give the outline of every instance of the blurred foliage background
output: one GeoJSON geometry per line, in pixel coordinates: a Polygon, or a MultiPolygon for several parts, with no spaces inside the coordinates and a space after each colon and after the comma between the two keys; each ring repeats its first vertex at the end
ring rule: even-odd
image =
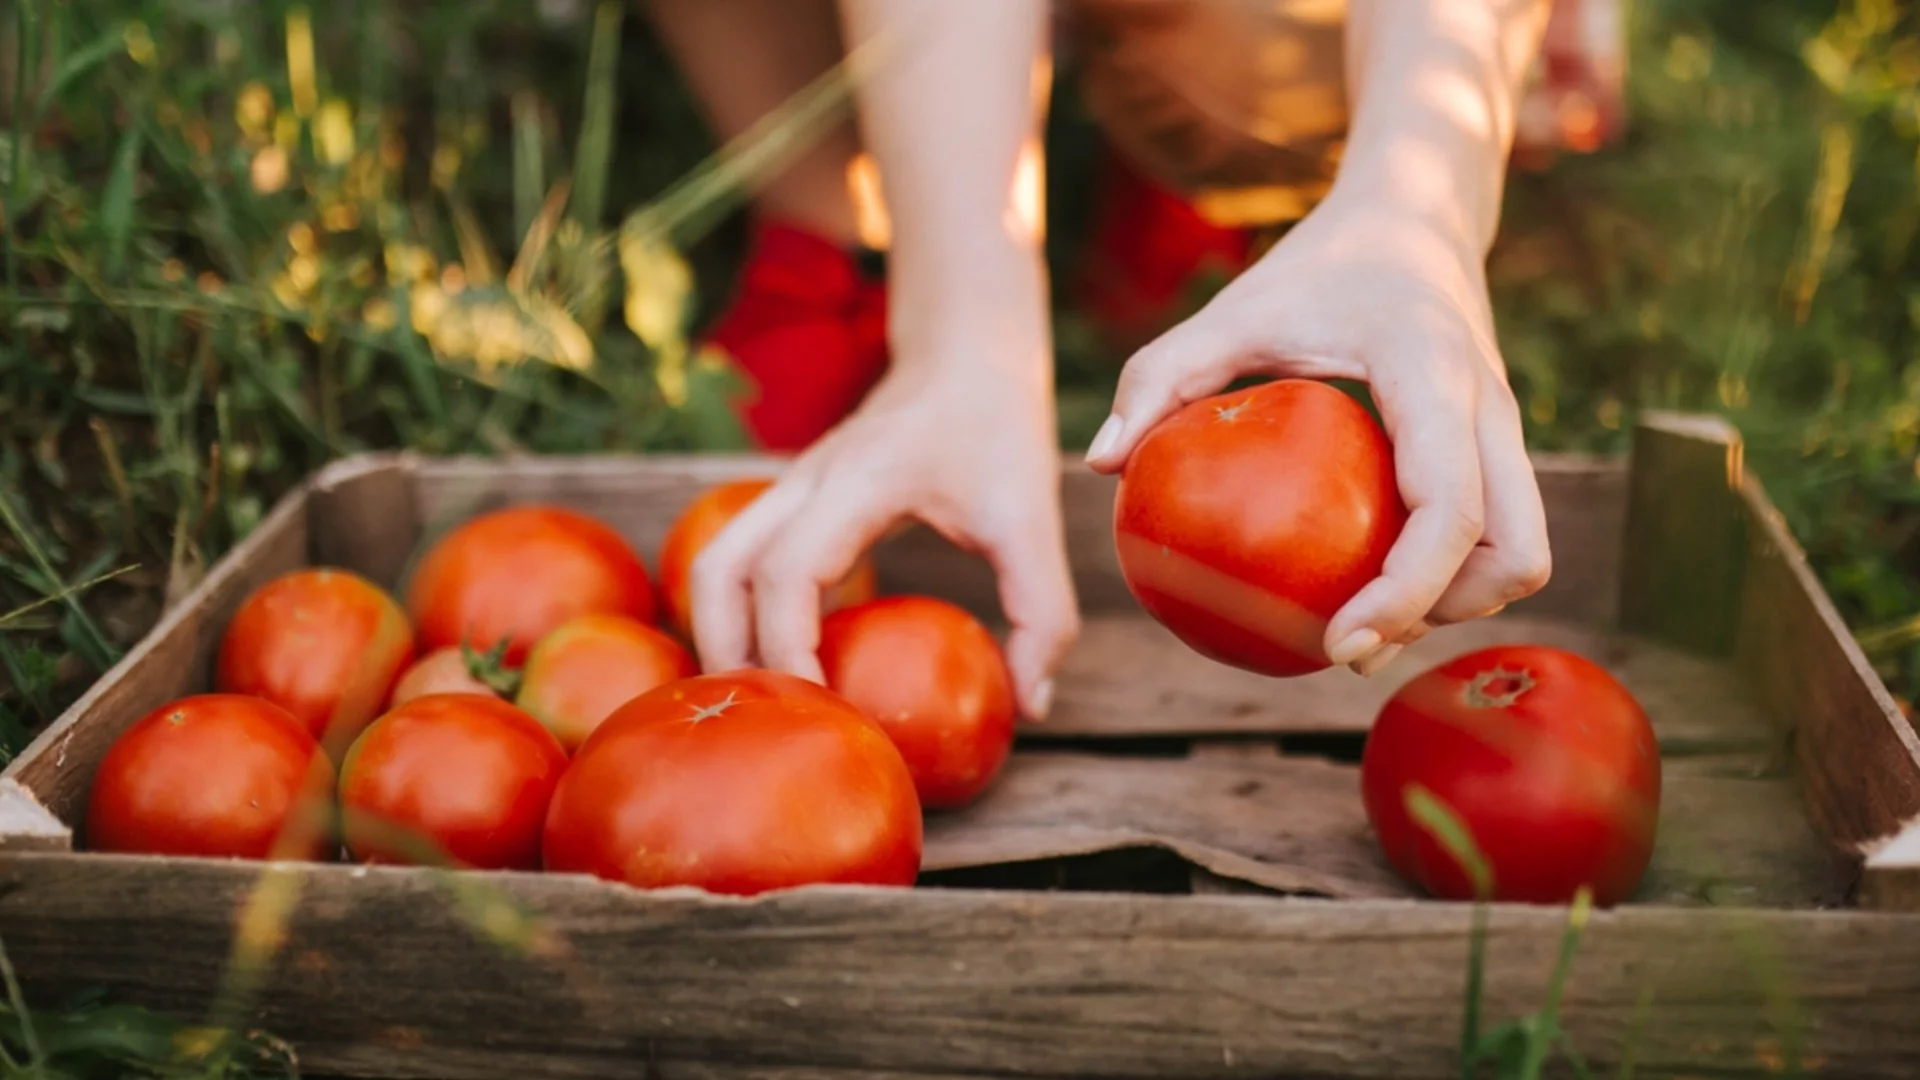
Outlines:
{"type": "MultiPolygon", "coordinates": [[[[0,314],[0,614],[0,755],[10,754],[122,652],[299,477],[337,454],[397,445],[450,453],[738,447],[723,362],[690,351],[686,338],[725,298],[745,240],[741,222],[684,185],[715,148],[645,20],[613,3],[518,0],[300,5],[282,0],[8,0],[0,5],[0,198],[5,209],[0,314]],[[673,229],[635,232],[632,213],[676,216],[673,229]]],[[[1640,0],[1630,7],[1629,133],[1617,147],[1516,175],[1492,271],[1503,341],[1536,447],[1620,451],[1638,407],[1722,411],[1746,432],[1758,467],[1884,675],[1905,695],[1920,681],[1920,367],[1912,359],[1920,334],[1920,44],[1908,6],[1885,0],[1640,0]]],[[[1052,244],[1066,267],[1084,228],[1083,174],[1094,166],[1091,128],[1064,77],[1052,119],[1052,244]]],[[[1059,333],[1063,441],[1083,446],[1110,393],[1118,363],[1063,309],[1059,333]]]]}

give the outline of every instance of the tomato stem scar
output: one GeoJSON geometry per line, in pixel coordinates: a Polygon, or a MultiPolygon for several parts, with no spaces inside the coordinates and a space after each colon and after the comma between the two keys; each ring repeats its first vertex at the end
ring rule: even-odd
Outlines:
{"type": "Polygon", "coordinates": [[[721,715],[735,704],[736,692],[730,690],[727,697],[721,701],[713,705],[697,707],[694,712],[689,718],[689,723],[696,724],[707,719],[721,715]]]}
{"type": "Polygon", "coordinates": [[[1475,676],[1464,689],[1463,698],[1468,706],[1474,708],[1503,708],[1511,705],[1533,688],[1538,682],[1527,669],[1508,670],[1502,667],[1496,667],[1475,676]]]}

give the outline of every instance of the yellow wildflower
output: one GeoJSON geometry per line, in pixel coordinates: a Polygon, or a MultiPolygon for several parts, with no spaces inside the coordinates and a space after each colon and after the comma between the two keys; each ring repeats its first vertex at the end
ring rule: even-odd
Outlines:
{"type": "Polygon", "coordinates": [[[691,269],[676,251],[657,234],[628,231],[621,235],[619,249],[622,268],[627,279],[627,293],[624,308],[626,323],[642,341],[655,350],[665,349],[682,338],[693,282],[691,269]]]}
{"type": "Polygon", "coordinates": [[[154,41],[149,30],[143,22],[131,22],[124,28],[122,36],[128,56],[141,66],[150,66],[154,63],[157,53],[154,41]]]}
{"type": "Polygon", "coordinates": [[[314,121],[315,144],[320,157],[326,164],[338,167],[350,161],[354,153],[355,141],[351,109],[346,102],[336,98],[328,100],[321,108],[314,121]]]}
{"type": "Polygon", "coordinates": [[[301,254],[290,260],[287,269],[287,275],[297,289],[303,294],[311,292],[318,283],[319,273],[318,260],[311,254],[301,254]]]}
{"type": "Polygon", "coordinates": [[[412,288],[410,299],[410,322],[415,332],[430,338],[450,306],[447,296],[435,285],[430,282],[423,282],[412,288]]]}
{"type": "Polygon", "coordinates": [[[251,138],[266,138],[274,119],[274,101],[271,93],[263,83],[254,81],[246,84],[237,95],[235,106],[235,123],[241,132],[251,138]]]}
{"type": "Polygon", "coordinates": [[[261,149],[253,158],[250,169],[251,182],[255,191],[261,194],[273,194],[283,190],[289,178],[290,165],[287,153],[275,144],[261,149]]]}
{"type": "Polygon", "coordinates": [[[344,232],[352,230],[359,225],[360,217],[358,209],[350,203],[340,202],[330,206],[323,212],[322,223],[326,230],[332,232],[344,232]]]}
{"type": "Polygon", "coordinates": [[[365,304],[362,313],[363,322],[372,329],[382,332],[392,329],[397,323],[397,313],[392,302],[385,297],[374,297],[365,304]]]}
{"type": "Polygon", "coordinates": [[[289,10],[286,19],[286,38],[287,68],[295,113],[302,119],[312,115],[318,103],[315,70],[314,44],[309,13],[303,5],[289,10]]]}

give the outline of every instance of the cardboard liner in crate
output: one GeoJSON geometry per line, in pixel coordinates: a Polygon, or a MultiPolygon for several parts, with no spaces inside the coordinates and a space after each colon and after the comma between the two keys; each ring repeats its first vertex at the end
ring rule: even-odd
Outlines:
{"type": "Polygon", "coordinates": [[[1311,758],[1285,758],[1276,753],[1178,759],[1142,759],[1067,752],[1023,752],[1013,756],[995,786],[980,801],[961,811],[929,814],[922,870],[935,872],[1089,855],[1144,847],[1161,848],[1210,873],[1277,892],[1335,898],[1391,897],[1410,894],[1374,852],[1353,768],[1311,758]]]}

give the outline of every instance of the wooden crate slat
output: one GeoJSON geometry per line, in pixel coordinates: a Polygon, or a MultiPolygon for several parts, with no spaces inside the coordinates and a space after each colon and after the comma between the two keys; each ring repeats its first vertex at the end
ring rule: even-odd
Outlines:
{"type": "MultiPolygon", "coordinates": [[[[653,1060],[665,1076],[867,1080],[895,1076],[1452,1076],[1467,921],[1462,907],[1405,900],[1310,900],[1246,894],[1232,832],[1144,808],[1088,854],[1122,843],[1175,848],[1195,863],[1192,897],[973,890],[806,890],[751,902],[651,895],[578,878],[296,866],[301,899],[255,1020],[297,1041],[308,1070],[374,1076],[636,1076],[653,1060]],[[536,912],[562,953],[521,956],[481,937],[503,923],[489,895],[536,912]]],[[[1535,459],[1557,558],[1553,583],[1503,617],[1437,632],[1373,681],[1338,672],[1287,682],[1242,675],[1191,655],[1138,613],[1112,558],[1112,481],[1069,462],[1060,481],[1088,635],[1062,675],[1055,720],[1024,733],[1124,751],[1112,737],[1241,738],[1230,748],[1200,746],[1185,765],[1269,783],[1318,769],[1323,803],[1351,786],[1352,768],[1301,760],[1296,740],[1361,735],[1391,690],[1429,663],[1501,640],[1562,644],[1608,665],[1648,706],[1670,760],[1660,849],[1638,904],[1595,918],[1568,997],[1568,1024],[1602,1068],[1614,1060],[1646,990],[1661,1022],[1640,1034],[1642,1073],[1722,1073],[1778,1059],[1779,971],[1806,1011],[1810,1052],[1834,1075],[1919,1076],[1920,915],[1813,912],[1840,897],[1857,866],[1832,863],[1825,841],[1868,858],[1861,901],[1884,908],[1920,907],[1920,842],[1882,842],[1912,815],[1920,790],[1913,734],[1899,719],[1757,487],[1740,480],[1737,437],[1712,421],[1653,416],[1631,475],[1617,463],[1548,455],[1535,459]],[[1671,647],[1612,634],[1616,620],[1671,647]]],[[[335,464],[293,495],[135,653],[142,673],[105,680],[0,777],[0,934],[38,996],[102,985],[189,1015],[203,1009],[227,959],[236,913],[262,868],[232,863],[61,855],[99,754],[123,725],[170,697],[202,688],[220,628],[246,590],[309,559],[346,564],[392,586],[433,529],[502,500],[577,504],[611,520],[652,564],[669,521],[712,482],[778,468],[759,458],[676,457],[445,461],[389,454],[335,464]]],[[[906,529],[877,554],[888,588],[949,595],[992,619],[999,608],[987,567],[924,529],[906,529]]],[[[1502,907],[1494,920],[1491,1018],[1532,1009],[1561,934],[1558,912],[1502,907]]],[[[1377,857],[1363,831],[1332,857],[1342,867],[1377,857]]],[[[1010,820],[1021,829],[1086,823],[1078,810],[1066,820],[1010,820]]],[[[1360,821],[1351,789],[1335,817],[1345,827],[1360,821]]],[[[1116,775],[1142,763],[1106,757],[1116,775]]]]}
{"type": "Polygon", "coordinates": [[[1748,522],[1740,498],[1743,452],[1739,432],[1719,417],[1648,412],[1637,425],[1632,453],[1620,589],[1621,624],[1629,633],[1711,656],[1730,653],[1739,621],[1748,522]]]}
{"type": "MultiPolygon", "coordinates": [[[[775,475],[781,466],[762,457],[737,455],[656,455],[513,459],[415,459],[411,465],[418,520],[425,529],[510,501],[553,500],[599,514],[628,537],[652,567],[664,534],[683,507],[708,486],[732,478],[775,475]]],[[[1557,556],[1554,582],[1515,609],[1603,626],[1612,620],[1618,591],[1619,539],[1625,512],[1626,476],[1619,463],[1580,455],[1545,455],[1535,460],[1557,556]]],[[[1079,603],[1088,614],[1138,611],[1119,571],[1112,541],[1113,478],[1093,473],[1077,460],[1069,460],[1062,469],[1061,492],[1066,537],[1079,603]]],[[[925,527],[909,526],[887,541],[875,555],[884,588],[894,591],[934,591],[992,619],[1000,613],[995,578],[983,560],[956,548],[925,527]]]]}
{"type": "MultiPolygon", "coordinates": [[[[470,1051],[485,1047],[520,1063],[526,1076],[634,1075],[650,1051],[665,1071],[681,1062],[706,1064],[714,1075],[804,1075],[800,1070],[1107,1077],[1288,1075],[1417,1078],[1453,1075],[1469,911],[1458,905],[1384,901],[1340,903],[1213,897],[1162,898],[924,890],[907,904],[892,890],[809,889],[745,903],[658,896],[572,878],[487,875],[474,880],[541,916],[561,951],[550,957],[518,955],[478,938],[429,874],[326,867],[309,870],[257,1023],[296,1039],[308,1069],[382,1076],[494,1076],[470,1051]]],[[[1645,993],[1660,1020],[1639,1030],[1636,1057],[1644,1075],[1755,1068],[1794,1037],[1771,1028],[1769,1017],[1803,1014],[1805,1047],[1829,1075],[1906,1080],[1919,1072],[1920,916],[1625,909],[1592,918],[1567,992],[1566,1021],[1601,1068],[1616,1060],[1645,993]]],[[[236,865],[181,859],[157,875],[143,859],[0,856],[0,933],[41,994],[106,982],[152,1004],[193,1014],[232,932],[231,918],[257,874],[236,865]]],[[[1508,1018],[1535,1009],[1562,932],[1562,911],[1501,906],[1492,920],[1488,1016],[1508,1018]]]]}
{"type": "Polygon", "coordinates": [[[1772,740],[1770,729],[1754,698],[1727,665],[1565,621],[1515,613],[1439,629],[1407,649],[1390,667],[1366,679],[1342,667],[1295,679],[1277,680],[1223,666],[1182,647],[1165,628],[1137,613],[1086,617],[1080,642],[1069,653],[1058,676],[1055,711],[1044,723],[1023,725],[1022,732],[1038,737],[1122,738],[1148,736],[1248,734],[1360,734],[1368,730],[1381,707],[1409,679],[1447,659],[1493,645],[1526,642],[1550,645],[1576,652],[1611,670],[1643,703],[1665,743],[1672,750],[1753,749],[1772,740]]]}
{"type": "Polygon", "coordinates": [[[398,585],[418,545],[423,526],[419,518],[414,490],[417,459],[405,454],[378,454],[342,460],[317,473],[310,485],[311,556],[316,565],[344,566],[389,589],[398,585]]]}
{"type": "Polygon", "coordinates": [[[1920,816],[1920,741],[1857,644],[1758,481],[1748,477],[1743,492],[1752,534],[1736,655],[1737,664],[1780,729],[1788,735],[1811,819],[1836,845],[1859,856],[1920,816]]]}

